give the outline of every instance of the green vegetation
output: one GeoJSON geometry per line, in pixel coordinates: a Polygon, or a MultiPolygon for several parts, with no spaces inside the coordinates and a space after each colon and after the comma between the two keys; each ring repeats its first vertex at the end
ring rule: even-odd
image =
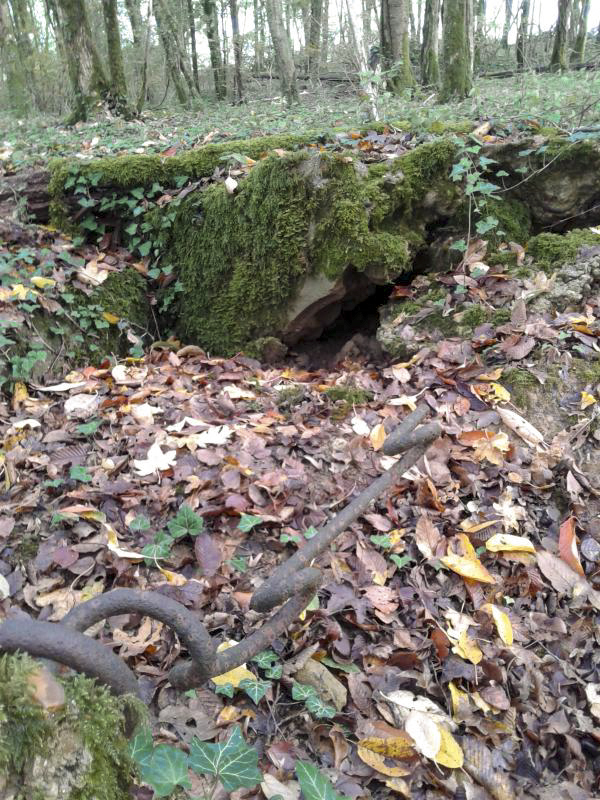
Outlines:
{"type": "Polygon", "coordinates": [[[530,239],[527,246],[528,253],[533,259],[535,264],[545,271],[550,272],[564,264],[573,262],[582,246],[589,246],[600,245],[600,236],[589,229],[575,229],[564,234],[542,233],[530,239]]]}

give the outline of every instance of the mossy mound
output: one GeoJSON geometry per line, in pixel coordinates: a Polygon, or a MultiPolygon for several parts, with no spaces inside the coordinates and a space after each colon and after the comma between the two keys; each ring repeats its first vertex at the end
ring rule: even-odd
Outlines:
{"type": "Polygon", "coordinates": [[[112,696],[106,688],[100,687],[92,680],[81,676],[59,679],[65,690],[65,703],[54,710],[46,710],[35,699],[31,676],[40,666],[26,655],[2,655],[0,659],[0,794],[15,800],[124,800],[130,797],[129,790],[135,777],[135,768],[129,754],[128,741],[124,733],[125,701],[112,696]]]}
{"type": "Polygon", "coordinates": [[[587,228],[585,229],[574,229],[564,234],[542,233],[530,239],[527,246],[527,251],[536,265],[545,271],[550,272],[564,265],[575,261],[581,248],[587,246],[600,246],[600,235],[587,228]]]}

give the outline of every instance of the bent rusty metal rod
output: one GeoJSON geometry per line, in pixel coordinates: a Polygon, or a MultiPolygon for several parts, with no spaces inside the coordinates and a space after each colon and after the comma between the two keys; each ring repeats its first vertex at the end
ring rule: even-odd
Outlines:
{"type": "Polygon", "coordinates": [[[250,606],[254,611],[265,612],[285,603],[264,625],[234,647],[218,654],[208,631],[185,606],[159,593],[117,588],[73,608],[59,624],[35,621],[23,615],[0,624],[0,651],[13,652],[23,650],[34,656],[51,659],[98,679],[118,694],[138,694],[137,679],[123,661],[98,642],[82,634],[92,625],[115,614],[137,612],[163,622],[175,631],[192,657],[191,661],[176,664],[169,672],[169,681],[177,689],[188,689],[202,685],[212,677],[222,674],[245,662],[270,645],[303,611],[322,582],[322,572],[310,565],[360,514],[422,456],[431,442],[439,436],[441,429],[436,422],[416,429],[429,413],[429,407],[422,405],[409,415],[386,439],[382,451],[387,455],[404,454],[402,458],[361,493],[314,537],[278,568],[253,594],[250,606]]]}
{"type": "Polygon", "coordinates": [[[424,419],[430,409],[422,405],[409,415],[390,437],[391,441],[386,448],[384,443],[384,453],[392,455],[408,450],[401,459],[374,481],[300,549],[276,569],[273,573],[253,594],[250,604],[251,609],[262,612],[269,611],[292,596],[299,580],[316,557],[321,553],[366,510],[370,503],[391,487],[398,478],[418,461],[432,441],[439,436],[441,429],[436,422],[415,431],[415,427],[424,419]]]}

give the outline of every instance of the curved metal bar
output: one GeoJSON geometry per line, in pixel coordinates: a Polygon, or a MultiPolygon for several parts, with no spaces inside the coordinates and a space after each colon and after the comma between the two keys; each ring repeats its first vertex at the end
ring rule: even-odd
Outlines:
{"type": "Polygon", "coordinates": [[[206,629],[187,608],[180,603],[156,592],[127,589],[115,589],[103,594],[99,595],[75,607],[59,623],[82,633],[99,621],[121,613],[140,613],[163,622],[175,631],[192,657],[197,680],[201,683],[206,682],[214,672],[216,661],[216,649],[211,638],[206,629]]]}
{"type": "Polygon", "coordinates": [[[23,617],[6,619],[0,626],[0,651],[13,653],[17,651],[22,651],[35,657],[48,658],[97,679],[109,687],[116,695],[131,694],[140,696],[136,677],[120,657],[116,655],[105,645],[59,623],[42,622],[23,617]]]}

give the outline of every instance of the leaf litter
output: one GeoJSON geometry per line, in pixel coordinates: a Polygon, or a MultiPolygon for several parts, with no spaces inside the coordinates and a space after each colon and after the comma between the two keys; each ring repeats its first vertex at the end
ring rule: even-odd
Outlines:
{"type": "MultiPolygon", "coordinates": [[[[144,696],[159,720],[156,735],[167,741],[226,740],[237,723],[259,748],[264,796],[298,797],[293,770],[316,762],[344,797],[450,797],[466,787],[471,798],[593,797],[600,789],[599,554],[598,494],[567,429],[546,441],[534,413],[530,419],[515,410],[503,374],[550,340],[565,358],[577,352],[576,315],[562,314],[543,326],[529,308],[519,306],[519,331],[486,323],[464,339],[423,338],[413,359],[379,369],[358,360],[344,360],[334,369],[268,368],[249,358],[210,358],[197,348],[152,351],[140,361],[102,364],[69,373],[60,384],[20,388],[18,397],[0,399],[2,491],[0,513],[0,600],[3,616],[16,607],[55,622],[76,604],[117,586],[153,589],[192,608],[215,637],[236,643],[258,626],[261,616],[248,610],[251,592],[287,557],[391,461],[381,451],[387,435],[418,401],[428,403],[444,430],[419,463],[336,541],[335,548],[319,560],[326,577],[321,591],[286,635],[277,639],[267,653],[196,692],[179,695],[166,682],[166,674],[181,650],[170,629],[127,613],[89,631],[117,649],[139,676],[144,696]],[[349,409],[329,398],[326,389],[336,386],[364,390],[366,400],[349,409]],[[279,394],[286,388],[300,389],[298,403],[283,405],[279,394]]],[[[497,281],[489,269],[482,281],[509,303],[522,290],[519,281],[497,281]]],[[[586,396],[570,407],[577,427],[597,411],[586,396]]],[[[600,318],[599,307],[589,300],[585,315],[600,318]]]]}

